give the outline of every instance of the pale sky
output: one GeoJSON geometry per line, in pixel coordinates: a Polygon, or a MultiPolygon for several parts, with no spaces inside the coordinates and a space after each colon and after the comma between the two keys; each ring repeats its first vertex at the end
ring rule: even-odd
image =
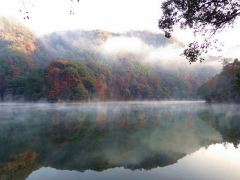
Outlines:
{"type": "MultiPolygon", "coordinates": [[[[30,28],[30,29],[39,34],[44,34],[56,31],[80,29],[85,30],[99,29],[114,32],[120,32],[132,30],[147,30],[162,33],[158,28],[158,20],[161,16],[161,2],[164,0],[82,0],[78,3],[75,3],[73,7],[75,14],[70,16],[71,4],[71,0],[0,0],[0,16],[12,16],[21,21],[30,28]],[[25,5],[29,11],[30,15],[30,19],[28,21],[23,19],[24,14],[19,12],[20,9],[24,9],[23,1],[25,2],[25,5]]],[[[235,27],[235,28],[219,35],[219,39],[223,41],[225,46],[221,55],[226,57],[230,57],[234,58],[240,55],[240,40],[239,36],[240,22],[235,27]]],[[[173,35],[183,42],[188,42],[193,37],[189,31],[181,31],[177,30],[173,35]]]]}
{"type": "Polygon", "coordinates": [[[159,31],[157,26],[158,24],[158,20],[161,14],[160,8],[162,0],[80,0],[80,2],[73,4],[75,15],[70,15],[71,4],[71,0],[24,0],[25,4],[30,12],[30,20],[23,20],[23,15],[18,11],[23,7],[22,0],[0,0],[0,15],[11,16],[21,20],[37,33],[47,33],[60,30],[81,29],[101,29],[109,31],[116,31],[141,30],[159,31]]]}

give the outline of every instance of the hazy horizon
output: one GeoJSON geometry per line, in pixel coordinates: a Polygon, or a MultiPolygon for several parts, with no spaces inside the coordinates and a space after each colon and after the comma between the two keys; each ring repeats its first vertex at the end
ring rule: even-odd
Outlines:
{"type": "MultiPolygon", "coordinates": [[[[24,0],[20,1],[14,0],[8,0],[1,4],[0,11],[0,16],[6,16],[15,18],[23,23],[33,31],[40,35],[43,35],[58,31],[81,30],[93,30],[98,29],[111,32],[119,32],[121,33],[133,30],[148,31],[158,33],[163,33],[158,27],[158,20],[161,16],[161,4],[164,0],[140,0],[142,1],[133,0],[129,1],[125,0],[118,1],[106,0],[99,1],[95,0],[80,0],[78,4],[75,0],[72,4],[70,0],[50,0],[52,1],[43,0],[39,1],[35,0],[24,0]],[[31,19],[23,19],[27,14],[31,19]],[[74,15],[70,15],[71,10],[73,10],[74,15]],[[24,13],[28,10],[28,14],[24,13]]],[[[209,51],[208,56],[215,56],[227,58],[237,58],[240,54],[240,40],[236,39],[240,25],[239,21],[235,21],[237,22],[233,29],[228,28],[223,32],[216,36],[220,42],[224,42],[224,47],[222,48],[223,52],[209,51]]],[[[185,44],[193,40],[194,36],[190,30],[180,30],[178,27],[173,34],[174,37],[185,44]]]]}

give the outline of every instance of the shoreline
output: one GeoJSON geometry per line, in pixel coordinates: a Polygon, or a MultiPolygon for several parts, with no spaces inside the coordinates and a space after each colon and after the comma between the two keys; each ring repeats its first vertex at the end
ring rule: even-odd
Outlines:
{"type": "Polygon", "coordinates": [[[0,104],[83,104],[100,103],[130,103],[128,104],[135,103],[157,103],[174,102],[178,103],[183,102],[189,103],[194,102],[204,102],[209,104],[213,104],[205,101],[206,100],[202,100],[196,99],[197,100],[191,99],[193,100],[185,99],[171,99],[167,100],[101,100],[83,101],[58,101],[54,102],[46,101],[0,101],[0,104]]]}

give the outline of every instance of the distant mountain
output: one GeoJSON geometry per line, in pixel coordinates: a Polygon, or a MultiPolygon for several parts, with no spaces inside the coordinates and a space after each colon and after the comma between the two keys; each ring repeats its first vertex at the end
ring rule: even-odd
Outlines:
{"type": "Polygon", "coordinates": [[[36,38],[34,34],[27,28],[23,25],[17,21],[13,19],[4,17],[0,17],[0,41],[1,55],[3,55],[3,50],[14,51],[25,54],[29,55],[35,52],[37,48],[36,42],[36,38]]]}
{"type": "Polygon", "coordinates": [[[38,42],[39,50],[36,55],[39,58],[47,60],[45,61],[50,61],[53,59],[60,58],[76,60],[82,60],[88,58],[89,53],[90,54],[95,54],[94,47],[101,44],[109,36],[113,36],[111,35],[113,34],[100,31],[68,31],[64,32],[56,32],[52,33],[49,35],[44,36],[38,39],[38,42]]]}
{"type": "Polygon", "coordinates": [[[175,39],[166,39],[164,35],[145,31],[132,31],[124,33],[113,33],[99,30],[85,31],[74,31],[56,32],[40,37],[35,36],[30,30],[20,23],[12,19],[2,17],[0,20],[0,99],[5,100],[29,100],[34,101],[38,100],[61,101],[96,100],[122,100],[165,99],[169,98],[176,99],[189,99],[198,98],[196,89],[209,79],[216,74],[217,70],[208,66],[186,68],[183,66],[179,67],[174,64],[165,66],[169,63],[162,57],[157,58],[160,63],[149,64],[147,61],[152,52],[164,51],[164,47],[171,46],[175,48],[180,48],[184,45],[175,39]]]}
{"type": "Polygon", "coordinates": [[[14,19],[4,17],[0,17],[0,99],[2,99],[6,92],[11,81],[15,79],[20,77],[29,75],[32,70],[34,66],[32,59],[32,57],[36,50],[37,50],[36,37],[30,30],[20,23],[14,19]]]}
{"type": "Polygon", "coordinates": [[[184,46],[184,44],[174,38],[169,39],[164,36],[166,35],[151,32],[147,31],[129,31],[131,32],[124,33],[123,36],[132,37],[136,37],[140,39],[145,43],[149,45],[151,45],[155,47],[159,47],[164,46],[175,43],[179,45],[180,46],[184,46]]]}
{"type": "Polygon", "coordinates": [[[36,37],[30,30],[20,23],[14,19],[10,18],[2,17],[0,17],[0,69],[3,69],[0,73],[0,75],[6,73],[8,74],[9,78],[28,72],[32,67],[33,66],[32,57],[35,52],[36,52],[37,48],[36,37]]]}
{"type": "Polygon", "coordinates": [[[115,33],[98,30],[86,31],[77,30],[75,31],[71,31],[55,32],[48,35],[42,37],[38,39],[39,50],[37,54],[38,57],[43,58],[47,61],[51,59],[59,58],[77,60],[89,59],[89,58],[101,60],[99,59],[106,59],[101,52],[97,51],[98,47],[105,43],[108,39],[113,38],[121,37],[122,38],[137,38],[148,46],[152,46],[156,48],[158,47],[162,47],[167,45],[175,43],[182,47],[182,43],[176,40],[172,39],[166,39],[163,34],[152,33],[147,31],[132,31],[124,33],[115,33]]]}

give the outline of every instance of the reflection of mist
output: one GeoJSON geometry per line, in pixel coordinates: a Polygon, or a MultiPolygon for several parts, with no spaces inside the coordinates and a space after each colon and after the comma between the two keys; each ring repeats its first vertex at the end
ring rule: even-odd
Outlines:
{"type": "Polygon", "coordinates": [[[106,108],[102,107],[100,106],[102,105],[98,105],[97,108],[97,115],[96,120],[97,126],[101,129],[103,129],[105,125],[107,114],[106,108]]]}
{"type": "Polygon", "coordinates": [[[17,104],[1,105],[0,114],[0,122],[1,128],[0,135],[0,143],[5,145],[0,147],[0,162],[9,161],[11,156],[15,154],[28,149],[32,149],[38,153],[40,163],[57,168],[83,170],[90,169],[101,170],[119,166],[123,166],[127,168],[136,169],[141,168],[150,169],[157,166],[165,166],[176,162],[187,154],[192,153],[202,147],[206,147],[214,143],[221,142],[233,135],[228,133],[230,128],[237,132],[232,125],[237,127],[237,121],[233,120],[238,118],[237,106],[226,105],[222,106],[216,105],[211,106],[201,102],[173,102],[128,102],[130,103],[121,102],[65,104],[17,104]]]}

